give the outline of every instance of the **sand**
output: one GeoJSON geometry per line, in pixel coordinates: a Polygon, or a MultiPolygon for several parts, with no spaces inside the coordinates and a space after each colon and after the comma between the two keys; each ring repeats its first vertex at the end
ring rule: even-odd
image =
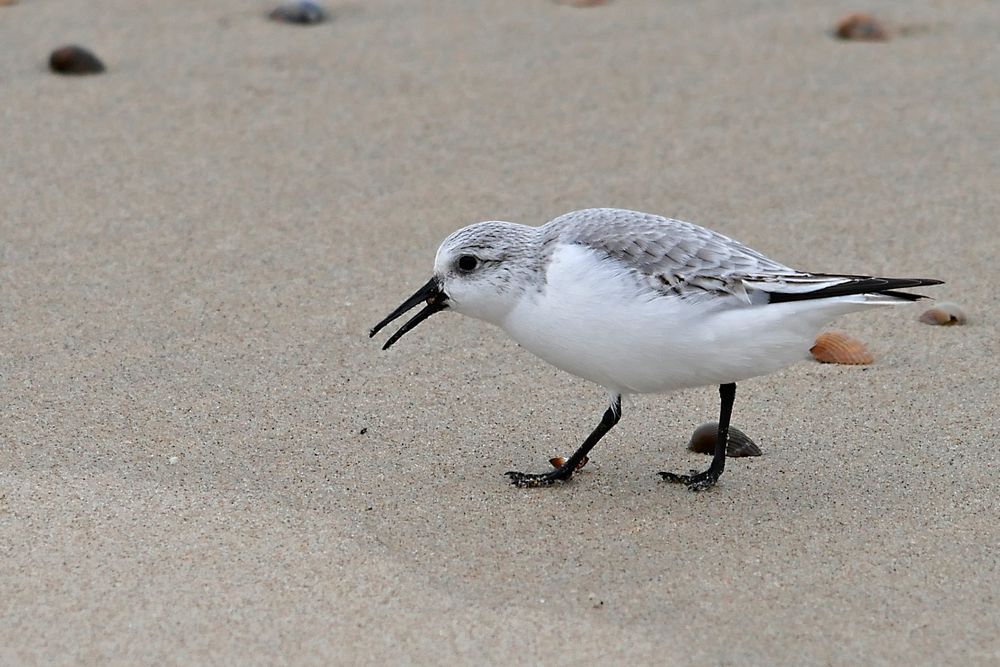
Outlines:
{"type": "Polygon", "coordinates": [[[759,3],[626,1],[584,10],[537,0],[336,3],[332,23],[305,28],[268,22],[266,1],[25,0],[0,9],[0,285],[0,664],[502,664],[996,664],[1000,659],[1000,517],[998,430],[1000,146],[1000,7],[991,3],[877,2],[869,8],[911,31],[885,44],[840,43],[826,33],[838,17],[861,6],[816,1],[759,3]],[[437,316],[385,353],[366,330],[427,279],[438,242],[460,225],[496,218],[534,224],[588,205],[637,208],[706,224],[803,269],[942,278],[948,284],[927,292],[965,305],[972,323],[950,329],[919,324],[920,304],[845,318],[836,325],[866,340],[878,359],[870,368],[805,364],[740,384],[733,422],[762,445],[763,458],[732,460],[717,489],[697,495],[663,483],[654,472],[706,466],[683,446],[695,426],[717,416],[715,388],[628,399],[622,420],[574,481],[554,489],[520,490],[506,484],[504,470],[544,470],[551,455],[568,455],[600,419],[603,391],[545,365],[484,324],[454,315],[437,316]],[[50,50],[71,41],[93,49],[109,67],[100,77],[60,78],[44,68],[50,50]]]}

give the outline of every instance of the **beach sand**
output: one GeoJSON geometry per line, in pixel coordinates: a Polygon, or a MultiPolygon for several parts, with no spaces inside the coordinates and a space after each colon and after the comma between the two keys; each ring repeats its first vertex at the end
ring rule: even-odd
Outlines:
{"type": "Polygon", "coordinates": [[[268,3],[254,1],[25,0],[0,9],[0,285],[0,664],[13,665],[460,663],[569,664],[996,664],[1000,659],[1000,533],[997,298],[1000,213],[1000,6],[991,3],[877,2],[868,7],[826,2],[678,3],[621,0],[585,10],[538,0],[334,3],[331,23],[303,28],[267,21],[268,3]],[[934,328],[915,321],[925,303],[851,316],[835,324],[868,342],[877,362],[865,368],[804,363],[739,385],[733,422],[761,445],[764,457],[731,460],[718,487],[698,495],[662,482],[654,472],[708,466],[683,447],[695,425],[718,417],[716,388],[627,399],[622,420],[572,483],[548,489],[513,489],[502,472],[545,469],[550,456],[570,454],[597,422],[606,400],[601,389],[550,368],[483,323],[449,314],[436,316],[385,353],[366,331],[428,278],[437,244],[457,227],[488,218],[536,224],[590,205],[634,208],[702,223],[803,270],[944,278],[926,293],[964,305],[970,325],[934,328]],[[843,43],[828,35],[839,16],[866,8],[908,31],[885,44],[843,43]],[[82,43],[105,61],[107,73],[75,79],[46,71],[47,54],[62,43],[82,43]]]}

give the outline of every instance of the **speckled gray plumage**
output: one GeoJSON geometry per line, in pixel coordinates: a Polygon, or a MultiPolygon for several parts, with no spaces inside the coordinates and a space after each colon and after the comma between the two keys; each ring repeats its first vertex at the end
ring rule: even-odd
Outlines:
{"type": "Polygon", "coordinates": [[[646,273],[667,272],[682,274],[701,273],[751,275],[785,275],[799,272],[768,258],[760,253],[721,234],[693,224],[656,215],[628,210],[608,208],[595,208],[571,212],[554,219],[542,227],[544,236],[566,242],[579,243],[604,252],[617,259],[646,273]]]}
{"type": "Polygon", "coordinates": [[[643,212],[609,208],[595,208],[571,212],[552,220],[540,229],[546,242],[576,243],[593,249],[635,270],[643,280],[660,292],[690,298],[706,295],[731,295],[749,303],[752,299],[747,292],[747,286],[762,287],[767,284],[776,287],[794,282],[815,284],[830,282],[830,276],[818,277],[796,270],[772,260],[757,251],[714,231],[689,223],[643,212]]]}

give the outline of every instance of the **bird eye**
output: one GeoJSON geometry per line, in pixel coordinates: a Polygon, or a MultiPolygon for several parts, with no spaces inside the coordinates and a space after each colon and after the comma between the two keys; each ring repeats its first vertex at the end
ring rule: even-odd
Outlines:
{"type": "Polygon", "coordinates": [[[479,261],[475,256],[469,255],[462,255],[458,260],[457,265],[460,270],[466,272],[470,272],[477,268],[479,261]]]}

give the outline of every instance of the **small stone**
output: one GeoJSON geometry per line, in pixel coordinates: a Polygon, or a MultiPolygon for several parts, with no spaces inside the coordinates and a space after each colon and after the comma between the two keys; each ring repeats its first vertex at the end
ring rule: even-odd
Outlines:
{"type": "Polygon", "coordinates": [[[272,10],[269,15],[270,20],[301,25],[312,25],[320,23],[327,19],[327,14],[321,6],[308,0],[299,0],[281,5],[272,10]]]}
{"type": "Polygon", "coordinates": [[[169,465],[175,465],[179,462],[179,457],[177,456],[170,456],[168,460],[169,465]]]}
{"type": "Polygon", "coordinates": [[[871,15],[863,13],[854,13],[843,18],[837,23],[834,33],[836,37],[842,40],[857,41],[888,41],[889,33],[885,26],[871,15]]]}
{"type": "Polygon", "coordinates": [[[49,68],[56,73],[67,75],[80,75],[101,73],[105,71],[105,66],[94,54],[80,46],[72,45],[67,45],[54,50],[51,54],[49,60],[49,68]]]}
{"type": "MultiPolygon", "coordinates": [[[[718,422],[708,422],[695,429],[687,446],[690,451],[703,454],[713,455],[718,432],[718,422]]],[[[739,457],[762,456],[761,450],[746,434],[736,427],[730,425],[726,456],[732,458],[739,457]]]]}

